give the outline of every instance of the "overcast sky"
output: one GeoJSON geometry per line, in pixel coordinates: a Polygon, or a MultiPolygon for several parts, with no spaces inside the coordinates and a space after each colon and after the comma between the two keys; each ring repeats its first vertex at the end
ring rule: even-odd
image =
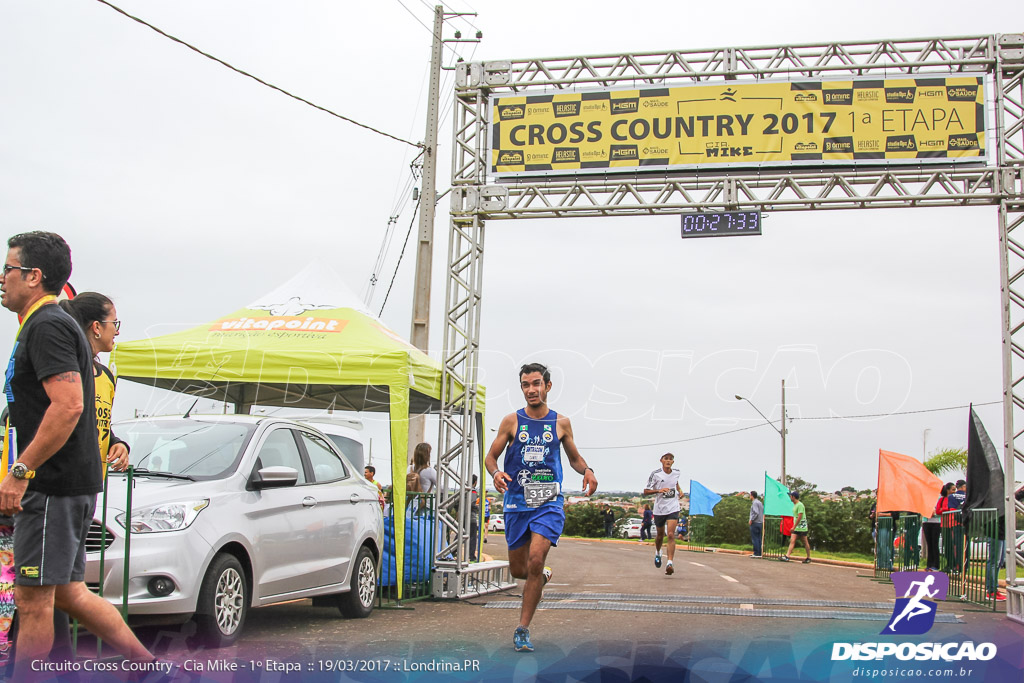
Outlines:
{"type": "MultiPolygon", "coordinates": [[[[522,361],[543,361],[555,369],[551,407],[572,417],[577,441],[604,489],[639,489],[667,449],[684,474],[720,492],[761,487],[763,470],[778,476],[781,438],[768,426],[714,436],[764,421],[734,394],[746,395],[773,420],[780,416],[780,380],[787,379],[788,433],[787,471],[830,489],[875,487],[879,447],[920,457],[925,448],[966,447],[967,410],[923,411],[999,401],[1001,392],[998,228],[995,208],[775,213],[766,217],[763,236],[682,241],[677,217],[493,221],[487,227],[481,353],[490,427],[522,403],[516,372],[522,361]],[[811,420],[877,414],[884,418],[811,420]]],[[[60,232],[73,248],[75,286],[110,294],[123,322],[122,341],[194,326],[241,307],[283,282],[317,256],[328,260],[353,290],[364,293],[393,213],[399,213],[370,309],[380,311],[411,217],[409,167],[414,150],[301,104],[218,65],[91,0],[6,0],[0,8],[0,223],[6,236],[34,228],[60,232]]],[[[316,1],[122,0],[116,4],[207,52],[327,108],[408,140],[422,141],[432,3],[416,0],[351,3],[316,1]]],[[[451,7],[480,15],[445,29],[485,33],[479,46],[459,44],[458,53],[471,60],[852,40],[968,35],[1024,30],[1024,8],[1015,0],[976,3],[867,1],[806,16],[806,4],[771,3],[453,2],[451,7]]],[[[183,411],[192,401],[121,383],[114,415],[183,411]]],[[[440,356],[448,207],[446,198],[437,207],[431,345],[440,356]]],[[[402,336],[409,334],[414,248],[409,247],[382,315],[402,336]]],[[[366,434],[374,437],[374,463],[389,482],[385,422],[368,415],[366,434]]],[[[995,443],[1003,443],[1000,405],[977,409],[995,443]]],[[[447,126],[440,138],[440,191],[448,187],[451,136],[447,126]]],[[[14,339],[16,320],[0,316],[0,337],[14,339]]],[[[441,109],[450,113],[452,73],[447,71],[441,109]]]]}

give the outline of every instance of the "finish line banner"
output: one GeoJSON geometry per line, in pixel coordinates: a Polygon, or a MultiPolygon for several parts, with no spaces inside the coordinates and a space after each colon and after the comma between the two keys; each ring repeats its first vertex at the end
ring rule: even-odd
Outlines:
{"type": "Polygon", "coordinates": [[[491,114],[491,172],[498,177],[585,172],[655,171],[716,166],[779,166],[824,163],[847,165],[936,162],[979,162],[986,158],[984,82],[980,76],[918,78],[725,83],[656,89],[608,90],[536,96],[501,97],[493,99],[491,114]]]}

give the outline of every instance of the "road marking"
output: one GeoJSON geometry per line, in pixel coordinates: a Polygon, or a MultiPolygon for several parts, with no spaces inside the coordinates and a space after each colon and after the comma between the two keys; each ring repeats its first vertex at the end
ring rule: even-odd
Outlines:
{"type": "Polygon", "coordinates": [[[740,605],[740,609],[749,610],[753,610],[754,608],[753,604],[751,603],[745,603],[740,605]]]}
{"type": "MultiPolygon", "coordinates": [[[[606,587],[614,585],[614,584],[603,583],[601,584],[584,584],[585,586],[589,586],[606,587]]],[[[559,585],[557,584],[552,584],[555,585],[559,585]]]]}
{"type": "Polygon", "coordinates": [[[734,578],[727,575],[720,575],[722,578],[728,581],[738,583],[738,582],[739,581],[734,578]]]}
{"type": "Polygon", "coordinates": [[[700,567],[705,567],[706,565],[690,561],[689,563],[692,565],[700,567]]]}

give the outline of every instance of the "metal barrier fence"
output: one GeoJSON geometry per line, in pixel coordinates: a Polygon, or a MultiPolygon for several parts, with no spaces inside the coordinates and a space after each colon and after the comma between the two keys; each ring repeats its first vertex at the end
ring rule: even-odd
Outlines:
{"type": "Polygon", "coordinates": [[[921,558],[921,545],[920,540],[922,519],[918,514],[904,514],[896,518],[879,515],[876,521],[876,546],[874,568],[874,577],[887,580],[892,571],[918,571],[921,558]]]}
{"type": "Polygon", "coordinates": [[[779,559],[784,554],[787,548],[787,541],[785,536],[783,536],[781,527],[783,518],[780,516],[775,516],[765,515],[763,525],[762,558],[779,559]]]}
{"type": "Polygon", "coordinates": [[[995,595],[998,589],[998,572],[1003,559],[1004,542],[999,529],[998,511],[993,508],[971,510],[968,523],[964,526],[962,510],[951,511],[943,514],[941,540],[943,548],[941,569],[950,576],[950,596],[959,596],[961,600],[984,606],[996,610],[995,595]]]}
{"type": "Polygon", "coordinates": [[[705,552],[707,544],[707,533],[710,522],[710,517],[702,515],[688,516],[689,524],[689,538],[686,549],[699,552],[705,552]]]}
{"type": "MultiPolygon", "coordinates": [[[[997,509],[974,509],[965,527],[961,510],[944,512],[941,520],[939,569],[949,576],[949,598],[955,598],[996,610],[995,596],[998,588],[998,573],[1004,556],[997,509]]],[[[920,569],[921,553],[920,541],[922,518],[915,514],[904,514],[895,519],[888,516],[878,516],[874,574],[875,578],[888,580],[892,571],[916,571],[920,569]]]]}
{"type": "Polygon", "coordinates": [[[419,493],[409,492],[406,500],[405,543],[402,600],[398,600],[396,539],[393,526],[393,517],[385,517],[385,536],[381,556],[381,578],[378,584],[377,606],[389,604],[398,605],[405,601],[421,600],[432,596],[432,576],[434,569],[434,557],[439,546],[438,525],[436,514],[436,496],[432,493],[419,493]]]}

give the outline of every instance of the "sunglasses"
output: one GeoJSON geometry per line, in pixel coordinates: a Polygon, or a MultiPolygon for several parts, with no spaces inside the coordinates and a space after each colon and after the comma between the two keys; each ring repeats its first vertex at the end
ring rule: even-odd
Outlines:
{"type": "Polygon", "coordinates": [[[116,332],[119,332],[121,324],[121,321],[117,320],[111,321],[95,321],[101,324],[113,324],[116,332]]]}

